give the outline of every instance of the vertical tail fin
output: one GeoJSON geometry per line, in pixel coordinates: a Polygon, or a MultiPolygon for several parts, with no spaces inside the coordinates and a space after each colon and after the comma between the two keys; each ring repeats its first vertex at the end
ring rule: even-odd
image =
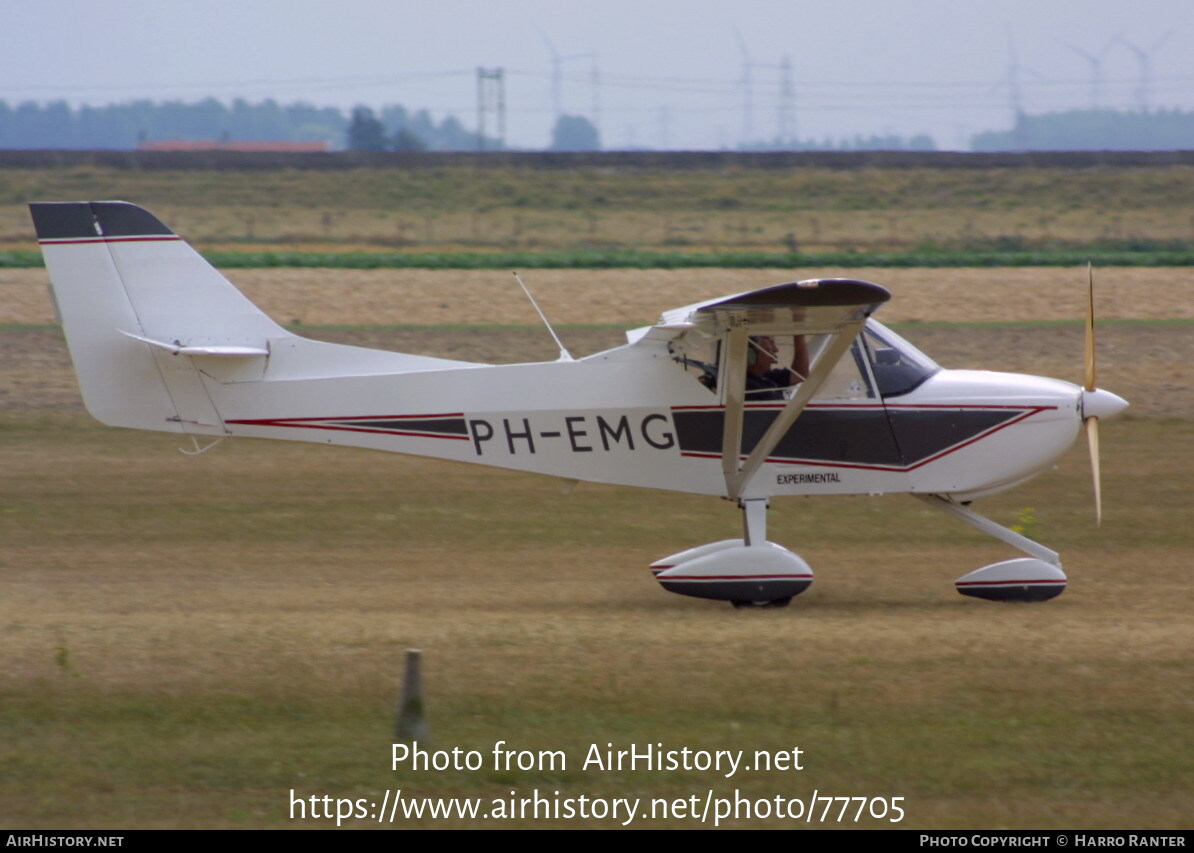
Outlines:
{"type": "Polygon", "coordinates": [[[264,366],[271,340],[292,335],[267,317],[195,251],[148,211],[126,202],[31,203],[30,208],[47,267],[55,300],[88,411],[104,424],[134,428],[211,434],[225,432],[193,357],[232,358],[264,366]]]}

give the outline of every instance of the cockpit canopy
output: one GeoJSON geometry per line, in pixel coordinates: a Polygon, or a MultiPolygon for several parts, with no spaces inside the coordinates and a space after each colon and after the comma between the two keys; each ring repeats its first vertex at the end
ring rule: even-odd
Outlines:
{"type": "MultiPolygon", "coordinates": [[[[848,353],[839,360],[817,393],[816,399],[842,399],[889,398],[909,393],[941,368],[930,358],[901,336],[871,318],[848,353]]],[[[705,336],[694,330],[673,341],[671,349],[676,361],[713,393],[721,397],[718,378],[724,368],[722,341],[724,336],[705,336]]],[[[778,346],[777,365],[791,365],[794,345],[792,334],[775,333],[774,337],[778,346]]],[[[828,345],[831,334],[805,335],[811,363],[815,364],[828,345]]],[[[752,402],[747,391],[747,403],[752,402]]]]}

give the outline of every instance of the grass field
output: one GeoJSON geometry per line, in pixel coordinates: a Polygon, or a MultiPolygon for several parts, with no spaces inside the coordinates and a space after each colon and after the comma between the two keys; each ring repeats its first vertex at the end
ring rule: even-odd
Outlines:
{"type": "MultiPolygon", "coordinates": [[[[288,827],[288,794],[377,799],[387,787],[418,795],[497,797],[561,790],[565,795],[662,797],[835,795],[905,797],[906,827],[1189,827],[1192,713],[1188,568],[1194,553],[1188,517],[1192,432],[1185,421],[1130,421],[1105,427],[1107,522],[1094,528],[1082,451],[1026,489],[985,503],[984,512],[1007,524],[1034,507],[1037,536],[1064,554],[1071,590],[1046,606],[995,605],[957,597],[949,582],[964,571],[1009,555],[1005,549],[903,498],[782,501],[772,513],[771,536],[799,550],[819,572],[816,584],[787,611],[745,612],[664,593],[651,580],[646,563],[677,548],[736,532],[736,512],[716,500],[584,486],[565,501],[547,479],[310,447],[234,443],[197,459],[181,457],[171,439],[111,431],[62,417],[10,422],[4,428],[4,550],[3,817],[9,827],[288,827]],[[531,772],[390,772],[390,740],[404,648],[424,649],[429,715],[436,747],[488,750],[501,739],[514,748],[564,750],[569,768],[531,772]],[[741,773],[583,771],[588,745],[658,743],[670,748],[804,750],[804,772],[741,773]]],[[[741,821],[733,825],[784,825],[785,821],[741,821]]]]}
{"type": "MultiPolygon", "coordinates": [[[[230,441],[195,459],[177,454],[178,439],[100,428],[81,412],[65,354],[31,270],[3,273],[7,314],[0,314],[0,620],[6,672],[0,687],[0,817],[8,827],[290,827],[290,794],[376,801],[399,787],[409,796],[528,797],[532,795],[651,798],[866,796],[904,799],[902,827],[1189,828],[1194,779],[1190,497],[1194,452],[1187,284],[1166,272],[1105,298],[1101,384],[1134,402],[1127,418],[1103,426],[1105,525],[1094,527],[1084,448],[1028,486],[981,503],[980,511],[1007,525],[1033,518],[1034,536],[1061,552],[1072,583],[1063,597],[1042,605],[997,605],[959,597],[952,579],[1013,552],[905,497],[780,500],[771,513],[770,535],[808,558],[818,581],[786,611],[743,612],[662,592],[645,568],[656,557],[737,532],[737,511],[715,499],[584,485],[564,499],[552,480],[375,453],[251,441],[230,441]],[[432,747],[476,749],[487,758],[481,771],[391,771],[389,750],[404,651],[423,648],[432,747]],[[803,752],[803,771],[603,771],[581,768],[590,744],[803,752]],[[493,770],[490,751],[498,740],[515,749],[563,751],[568,766],[527,771],[493,770]]],[[[341,273],[306,271],[309,278],[271,284],[264,270],[234,276],[284,322],[297,319],[325,339],[496,360],[553,356],[512,300],[456,301],[450,273],[426,274],[389,317],[394,290],[341,273]],[[446,326],[440,304],[465,304],[476,316],[446,326]]],[[[1081,338],[1068,297],[1040,298],[1063,271],[1023,271],[949,281],[921,273],[896,282],[891,319],[943,364],[1076,375],[1081,338]]],[[[703,271],[651,277],[649,293],[576,274],[555,293],[567,341],[580,351],[616,344],[622,327],[649,322],[659,309],[734,289],[713,286],[741,274],[703,271]],[[591,291],[603,297],[570,309],[573,294],[591,291]]],[[[397,826],[617,826],[617,821],[424,820],[397,826]]],[[[698,826],[692,818],[635,821],[634,826],[698,826]]],[[[791,820],[728,820],[730,826],[788,826],[791,820]]]]}
{"type": "Polygon", "coordinates": [[[34,248],[26,202],[119,198],[147,206],[179,233],[206,249],[263,247],[319,249],[388,246],[414,250],[491,249],[555,250],[596,249],[822,251],[910,249],[927,244],[983,249],[1027,249],[1042,245],[1112,241],[1189,242],[1194,235],[1194,169],[1180,166],[1144,168],[898,169],[685,169],[681,170],[541,169],[506,167],[263,172],[123,170],[95,167],[0,170],[0,245],[34,248]]]}
{"type": "MultiPolygon", "coordinates": [[[[662,592],[645,567],[661,555],[738,532],[737,510],[715,499],[583,485],[565,499],[550,479],[353,451],[250,441],[227,442],[196,459],[180,455],[176,438],[103,429],[83,413],[40,269],[0,269],[0,624],[6,674],[0,684],[0,823],[13,828],[333,826],[290,820],[290,794],[380,802],[385,793],[508,799],[533,795],[652,798],[863,796],[904,799],[901,824],[865,818],[857,825],[948,828],[1191,828],[1194,757],[1191,489],[1194,485],[1194,281],[1189,270],[1100,269],[1100,384],[1132,400],[1127,417],[1103,426],[1105,525],[1094,527],[1085,449],[1077,446],[1053,472],[978,507],[1001,524],[1029,524],[1035,537],[1061,552],[1071,583],[1063,597],[1042,605],[997,605],[959,597],[951,584],[963,572],[1017,554],[905,497],[777,501],[768,532],[809,560],[818,581],[786,611],[743,612],[662,592]],[[432,747],[476,749],[487,758],[479,771],[390,770],[392,732],[404,650],[423,648],[432,747]],[[590,744],[803,752],[802,771],[602,771],[582,766],[590,744]],[[489,753],[499,740],[515,749],[563,751],[566,767],[495,770],[489,753]]],[[[929,245],[1011,248],[1111,241],[1188,242],[1194,231],[1194,169],[845,170],[638,172],[467,169],[273,173],[120,171],[91,168],[0,171],[0,249],[34,249],[26,201],[122,198],[148,205],[186,237],[211,250],[377,251],[638,249],[668,251],[904,250],[929,245]]],[[[236,269],[228,275],[279,321],[329,340],[495,362],[556,356],[507,272],[236,269]]],[[[1083,271],[1025,268],[1013,270],[849,270],[894,291],[882,315],[944,364],[1078,377],[1083,271]]],[[[559,270],[527,277],[567,344],[580,353],[618,344],[625,328],[652,322],[662,309],[796,277],[843,274],[832,269],[559,270]]],[[[616,821],[422,819],[395,826],[618,826],[616,821]]],[[[686,817],[635,821],[634,826],[699,826],[686,817]]],[[[792,826],[774,817],[726,821],[731,826],[792,826]]]]}

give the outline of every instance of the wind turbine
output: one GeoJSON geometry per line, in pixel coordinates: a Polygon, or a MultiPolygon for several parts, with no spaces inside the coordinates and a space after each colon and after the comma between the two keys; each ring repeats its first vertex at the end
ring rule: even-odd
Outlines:
{"type": "Polygon", "coordinates": [[[1173,29],[1162,36],[1147,49],[1142,48],[1126,40],[1121,33],[1115,40],[1136,55],[1139,68],[1139,82],[1136,94],[1137,108],[1142,112],[1147,110],[1149,106],[1149,92],[1151,85],[1151,55],[1157,51],[1169,38],[1173,34],[1173,29]]]}
{"type": "Polygon", "coordinates": [[[1090,67],[1091,75],[1091,109],[1097,111],[1102,109],[1103,89],[1102,63],[1108,52],[1115,43],[1115,39],[1111,39],[1098,54],[1092,54],[1067,42],[1062,42],[1062,44],[1085,60],[1090,67]]]}

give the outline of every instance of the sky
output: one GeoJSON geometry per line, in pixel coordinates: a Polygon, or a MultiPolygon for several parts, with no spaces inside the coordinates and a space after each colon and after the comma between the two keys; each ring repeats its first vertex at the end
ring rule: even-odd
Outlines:
{"type": "MultiPolygon", "coordinates": [[[[546,148],[558,111],[594,120],[606,148],[722,149],[782,135],[816,139],[928,133],[941,149],[965,149],[972,133],[1010,128],[1016,105],[1026,112],[1091,108],[1194,108],[1194,2],[1179,0],[844,0],[816,3],[793,0],[473,0],[103,0],[3,0],[4,27],[0,30],[0,100],[105,104],[135,100],[266,99],[342,107],[400,104],[478,127],[478,68],[503,70],[507,145],[526,148],[546,148]]],[[[495,112],[484,119],[491,135],[496,127],[495,112]]]]}

